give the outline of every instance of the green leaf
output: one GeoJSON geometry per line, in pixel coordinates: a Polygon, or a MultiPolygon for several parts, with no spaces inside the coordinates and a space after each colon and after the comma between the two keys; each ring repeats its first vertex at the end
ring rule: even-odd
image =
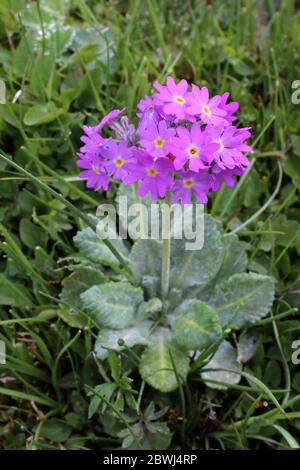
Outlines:
{"type": "Polygon", "coordinates": [[[40,435],[51,441],[56,442],[64,442],[70,437],[72,430],[71,426],[70,426],[64,421],[54,418],[45,421],[43,425],[41,430],[40,435]]]}
{"type": "Polygon", "coordinates": [[[193,302],[188,309],[186,314],[179,316],[175,322],[173,333],[174,341],[183,348],[194,350],[201,350],[209,346],[220,338],[222,334],[219,318],[217,314],[213,308],[201,301],[193,302]]]}
{"type": "Polygon", "coordinates": [[[81,294],[84,309],[86,309],[87,313],[98,325],[115,329],[122,329],[133,325],[136,323],[138,306],[140,305],[143,300],[143,290],[139,287],[134,287],[130,284],[126,282],[110,282],[100,285],[94,286],[81,294]]]}
{"type": "Polygon", "coordinates": [[[154,388],[166,393],[175,390],[178,386],[176,375],[177,374],[182,382],[185,382],[189,367],[189,358],[187,354],[171,343],[169,336],[169,331],[165,328],[161,328],[153,334],[153,339],[150,345],[143,354],[140,363],[140,374],[145,381],[154,388]],[[174,364],[176,368],[176,373],[175,373],[173,365],[174,364]]]}
{"type": "Polygon", "coordinates": [[[114,380],[114,381],[118,382],[120,380],[121,372],[121,362],[120,358],[115,352],[111,351],[108,354],[108,360],[111,370],[111,375],[114,380]]]}
{"type": "Polygon", "coordinates": [[[300,157],[300,137],[297,135],[291,135],[292,146],[295,154],[299,157],[300,157]]]}
{"type": "Polygon", "coordinates": [[[230,235],[223,237],[224,248],[225,248],[222,264],[216,278],[216,280],[218,283],[236,273],[243,272],[246,268],[248,258],[246,250],[247,244],[244,242],[239,240],[236,234],[230,234],[230,235]]]}
{"type": "Polygon", "coordinates": [[[163,307],[162,301],[158,298],[154,298],[142,303],[139,308],[138,311],[138,315],[139,319],[146,319],[162,311],[162,305],[163,307]]]}
{"type": "MultiPolygon", "coordinates": [[[[114,383],[109,383],[111,382],[107,383],[101,384],[95,387],[95,391],[99,394],[93,396],[90,403],[88,413],[88,419],[91,419],[94,414],[100,409],[101,409],[102,413],[107,408],[107,404],[105,402],[106,401],[110,401],[111,398],[116,389],[117,385],[114,383]],[[103,401],[101,397],[103,397],[105,401],[104,401],[103,401]]],[[[91,395],[91,393],[88,394],[91,395]]]]}
{"type": "Polygon", "coordinates": [[[205,369],[227,369],[231,370],[231,371],[221,370],[202,372],[201,375],[203,379],[208,381],[207,385],[211,388],[220,389],[227,389],[226,384],[237,384],[240,380],[241,376],[239,373],[242,369],[242,365],[237,362],[237,354],[235,349],[231,345],[228,341],[223,341],[220,345],[218,349],[210,361],[205,365],[205,369]],[[209,381],[211,380],[221,382],[224,384],[216,384],[209,381]],[[236,373],[232,372],[232,370],[238,372],[236,373]]]}
{"type": "Polygon", "coordinates": [[[20,228],[19,226],[20,233],[20,237],[23,243],[28,247],[34,249],[38,246],[45,247],[47,243],[48,239],[48,235],[46,231],[29,220],[27,219],[22,219],[20,223],[20,228]]]}
{"type": "Polygon", "coordinates": [[[102,272],[98,270],[93,267],[87,266],[80,266],[71,274],[63,280],[62,284],[63,288],[60,295],[61,300],[66,303],[75,307],[80,308],[81,306],[80,298],[80,294],[87,290],[89,288],[106,280],[106,278],[102,272]]]}
{"type": "MultiPolygon", "coordinates": [[[[284,214],[280,214],[275,220],[272,225],[272,230],[282,232],[282,234],[276,234],[276,245],[286,247],[286,248],[295,247],[299,255],[300,253],[300,225],[298,221],[287,218],[284,214]]],[[[272,241],[274,244],[274,239],[272,241]]]]}
{"type": "Polygon", "coordinates": [[[106,280],[106,279],[102,272],[92,267],[86,266],[81,266],[62,282],[63,288],[60,295],[62,302],[66,304],[58,311],[59,315],[69,326],[77,328],[85,328],[88,323],[88,319],[78,310],[82,309],[82,303],[80,298],[80,294],[86,291],[90,287],[96,284],[98,284],[106,280]]]}
{"type": "Polygon", "coordinates": [[[259,203],[259,199],[262,191],[262,187],[258,173],[253,169],[252,169],[248,176],[248,178],[247,185],[244,186],[243,191],[243,203],[246,207],[250,208],[254,208],[259,203]]]}
{"type": "Polygon", "coordinates": [[[33,304],[33,301],[27,289],[21,284],[17,282],[13,282],[8,279],[5,275],[0,273],[0,305],[6,305],[19,307],[24,308],[24,306],[28,306],[33,304]]]}
{"type": "Polygon", "coordinates": [[[204,244],[201,250],[197,250],[185,251],[185,240],[172,240],[171,249],[171,263],[170,286],[179,289],[186,289],[190,287],[196,286],[202,289],[214,278],[220,268],[223,259],[224,247],[220,233],[215,222],[211,217],[206,215],[204,219],[204,244]]]}
{"type": "MultiPolygon", "coordinates": [[[[90,261],[95,265],[98,264],[102,264],[110,266],[115,266],[119,264],[118,261],[112,253],[107,247],[104,243],[91,228],[86,228],[77,233],[77,234],[74,238],[74,242],[76,246],[80,251],[80,255],[84,258],[90,261]]],[[[110,240],[113,244],[124,257],[126,257],[128,253],[126,248],[122,240],[119,239],[115,240],[110,240]]]]}
{"type": "Polygon", "coordinates": [[[38,104],[33,106],[26,112],[23,120],[25,125],[30,126],[35,126],[48,123],[56,119],[64,113],[63,109],[58,109],[52,102],[45,104],[38,104]]]}
{"type": "Polygon", "coordinates": [[[216,286],[209,304],[214,306],[219,315],[222,327],[237,329],[253,323],[266,316],[273,302],[275,294],[274,279],[268,276],[254,273],[237,273],[232,276],[221,284],[216,286]]]}
{"type": "Polygon", "coordinates": [[[152,296],[158,295],[159,291],[161,263],[161,242],[149,239],[147,240],[139,240],[134,243],[129,257],[130,267],[137,281],[141,284],[146,287],[148,292],[152,296]]]}
{"type": "Polygon", "coordinates": [[[120,351],[127,348],[131,348],[137,345],[143,345],[145,346],[149,344],[148,336],[150,335],[152,325],[154,325],[149,321],[145,321],[136,326],[131,327],[118,330],[114,330],[106,328],[102,329],[99,333],[96,340],[95,347],[95,351],[96,355],[99,359],[104,360],[107,356],[109,350],[120,351]]]}

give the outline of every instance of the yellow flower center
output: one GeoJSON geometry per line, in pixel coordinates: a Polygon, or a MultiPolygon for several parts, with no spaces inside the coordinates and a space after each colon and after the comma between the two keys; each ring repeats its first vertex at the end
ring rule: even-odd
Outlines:
{"type": "Polygon", "coordinates": [[[154,140],[154,144],[156,148],[160,148],[163,147],[164,143],[164,139],[160,137],[159,137],[154,140]]]}
{"type": "Polygon", "coordinates": [[[196,147],[192,146],[189,149],[189,154],[191,158],[192,158],[198,155],[198,149],[196,147]]]}
{"type": "Polygon", "coordinates": [[[94,173],[99,174],[100,174],[100,171],[98,167],[94,166],[91,167],[91,168],[94,173]]]}
{"type": "Polygon", "coordinates": [[[175,94],[174,99],[177,103],[181,104],[181,105],[185,103],[185,100],[182,96],[176,95],[175,94]]]}
{"type": "Polygon", "coordinates": [[[152,104],[148,106],[147,109],[148,110],[152,110],[154,107],[152,104]]]}
{"type": "Polygon", "coordinates": [[[220,151],[224,148],[223,144],[221,140],[218,140],[219,147],[219,151],[220,151]]]}
{"type": "Polygon", "coordinates": [[[208,115],[211,115],[211,111],[209,107],[207,105],[203,107],[203,112],[208,115]]]}
{"type": "Polygon", "coordinates": [[[148,169],[147,170],[147,174],[152,177],[155,177],[157,175],[157,171],[155,169],[151,168],[150,168],[148,169]]]}
{"type": "Polygon", "coordinates": [[[125,162],[121,157],[117,157],[114,161],[115,165],[118,167],[122,167],[125,162]]]}
{"type": "Polygon", "coordinates": [[[183,185],[185,188],[189,188],[192,187],[193,183],[193,180],[189,179],[190,180],[186,180],[183,184],[183,185]]]}

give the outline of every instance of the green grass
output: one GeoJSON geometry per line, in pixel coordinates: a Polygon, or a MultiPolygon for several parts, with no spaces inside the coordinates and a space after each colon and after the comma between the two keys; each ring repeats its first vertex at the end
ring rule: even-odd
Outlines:
{"type": "MultiPolygon", "coordinates": [[[[292,342],[299,338],[300,208],[299,204],[300,126],[299,105],[291,103],[292,82],[300,78],[300,16],[295,2],[247,1],[148,1],[44,0],[28,2],[20,0],[1,0],[0,5],[0,78],[6,84],[6,104],[0,104],[0,153],[13,161],[13,166],[0,157],[0,339],[7,344],[7,365],[0,365],[0,449],[73,449],[116,448],[120,445],[184,449],[292,449],[299,446],[300,426],[300,374],[291,362],[292,342]],[[208,209],[229,231],[247,221],[238,234],[249,246],[249,269],[275,276],[277,299],[271,315],[248,331],[260,340],[257,351],[246,367],[241,383],[220,391],[207,388],[200,378],[197,360],[186,384],[173,393],[163,394],[150,389],[138,376],[127,377],[130,362],[139,360],[131,349],[122,355],[121,378],[116,373],[114,359],[107,366],[94,359],[92,351],[97,329],[71,327],[64,319],[59,298],[62,280],[68,275],[67,260],[76,254],[72,238],[101,201],[114,199],[116,186],[107,195],[87,191],[79,180],[75,160],[82,123],[96,123],[104,113],[115,107],[126,107],[128,115],[134,120],[135,104],[151,87],[153,80],[163,81],[168,74],[208,86],[212,93],[230,92],[240,105],[239,117],[241,125],[251,125],[255,144],[252,166],[233,191],[225,187],[210,199],[208,209]],[[116,383],[114,393],[103,401],[101,412],[92,413],[91,404],[100,392],[94,387],[116,383]],[[135,415],[125,401],[136,400],[137,407],[135,415]]],[[[229,333],[232,344],[236,342],[235,333],[229,333]]]]}

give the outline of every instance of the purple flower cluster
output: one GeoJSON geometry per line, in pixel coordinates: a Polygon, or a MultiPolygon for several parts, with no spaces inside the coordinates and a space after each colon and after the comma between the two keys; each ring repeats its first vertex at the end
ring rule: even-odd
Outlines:
{"type": "Polygon", "coordinates": [[[124,185],[138,183],[138,193],[142,197],[149,193],[153,201],[170,193],[172,202],[189,203],[193,196],[202,203],[206,203],[209,190],[218,191],[222,181],[229,186],[235,185],[234,175],[241,176],[250,162],[245,155],[253,150],[245,142],[251,135],[248,128],[239,128],[233,125],[236,118],[234,114],[238,108],[238,102],[228,102],[229,93],[210,97],[206,87],[200,88],[192,83],[190,89],[186,80],[181,80],[177,85],[172,77],[168,77],[165,85],[154,83],[155,92],[152,97],[146,96],[137,104],[138,127],[131,125],[126,116],[120,117],[122,110],[113,110],[94,127],[83,126],[85,134],[80,138],[84,144],[79,151],[77,165],[83,170],[79,176],[87,180],[87,188],[108,190],[109,178],[121,181],[124,185]],[[114,132],[114,137],[103,138],[99,133],[106,125],[114,132]]]}

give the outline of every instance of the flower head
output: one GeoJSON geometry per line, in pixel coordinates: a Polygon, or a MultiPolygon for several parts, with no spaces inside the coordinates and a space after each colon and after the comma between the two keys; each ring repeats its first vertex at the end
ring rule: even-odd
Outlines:
{"type": "Polygon", "coordinates": [[[107,158],[103,163],[108,175],[122,181],[127,174],[127,173],[124,169],[124,165],[130,161],[133,161],[132,154],[132,148],[128,147],[126,141],[121,141],[119,144],[112,139],[111,139],[103,150],[102,155],[107,158]]]}
{"type": "Polygon", "coordinates": [[[80,158],[77,162],[78,167],[84,169],[84,171],[80,172],[79,176],[84,179],[88,179],[86,184],[87,188],[93,188],[95,191],[99,191],[102,187],[107,192],[109,183],[107,175],[104,169],[103,163],[97,156],[93,156],[89,158],[79,153],[80,158]]]}
{"type": "Polygon", "coordinates": [[[187,95],[187,105],[186,112],[194,116],[199,116],[203,123],[208,124],[219,125],[227,122],[224,118],[226,115],[226,111],[220,108],[221,98],[220,96],[216,96],[211,99],[210,100],[208,90],[205,86],[200,89],[197,85],[192,85],[192,92],[187,95]]]}
{"type": "Polygon", "coordinates": [[[137,117],[142,118],[144,113],[153,111],[154,109],[154,103],[153,99],[146,95],[137,105],[137,109],[141,112],[137,113],[137,117]]]}
{"type": "Polygon", "coordinates": [[[214,153],[214,159],[221,170],[232,169],[235,167],[247,167],[249,164],[249,160],[242,152],[252,152],[252,148],[242,142],[249,137],[248,129],[237,129],[233,126],[229,126],[227,127],[211,127],[207,128],[207,132],[210,136],[212,141],[213,142],[218,144],[218,148],[214,153]]]}
{"type": "Polygon", "coordinates": [[[179,178],[174,183],[172,191],[173,193],[171,202],[174,203],[180,201],[184,204],[189,204],[191,201],[193,194],[197,200],[202,203],[206,203],[208,200],[207,195],[209,191],[211,186],[212,180],[211,176],[205,172],[197,173],[190,171],[183,171],[178,174],[179,178]]]}
{"type": "Polygon", "coordinates": [[[244,170],[241,168],[235,168],[231,170],[220,170],[220,168],[216,166],[213,169],[211,176],[212,176],[212,185],[211,187],[214,192],[220,191],[219,190],[221,186],[221,182],[224,181],[224,182],[227,186],[232,187],[235,185],[235,180],[232,176],[240,176],[243,174],[244,170]]]}
{"type": "Polygon", "coordinates": [[[169,76],[167,79],[167,86],[160,85],[159,83],[154,83],[154,88],[159,92],[154,94],[154,104],[162,107],[162,111],[167,115],[172,115],[179,119],[184,119],[186,116],[186,99],[188,84],[186,80],[181,80],[177,85],[173,78],[169,76]]]}
{"type": "Polygon", "coordinates": [[[157,123],[156,122],[145,117],[139,129],[140,144],[148,153],[154,157],[165,157],[170,151],[170,146],[171,140],[174,136],[176,132],[174,128],[168,127],[168,126],[165,120],[162,120],[157,123]]]}
{"type": "Polygon", "coordinates": [[[171,202],[189,203],[193,197],[201,203],[207,203],[209,190],[218,191],[222,182],[229,186],[235,185],[235,176],[241,176],[249,164],[246,154],[252,152],[252,148],[244,142],[251,137],[250,128],[237,128],[233,123],[236,118],[234,114],[238,108],[238,102],[228,102],[229,92],[211,98],[206,87],[200,88],[192,83],[191,90],[186,80],[181,80],[177,84],[172,77],[168,77],[165,85],[154,83],[155,93],[151,96],[145,96],[137,105],[138,126],[134,126],[126,116],[120,117],[122,110],[115,109],[102,118],[97,126],[84,126],[84,135],[80,138],[83,143],[78,154],[79,158],[77,165],[81,168],[80,177],[87,179],[87,187],[107,190],[109,177],[127,184],[138,183],[138,193],[142,197],[150,192],[152,201],[171,192],[171,202]],[[105,125],[109,127],[114,137],[104,138],[100,133],[105,125]]]}
{"type": "Polygon", "coordinates": [[[177,170],[183,168],[186,163],[187,163],[190,170],[197,171],[201,169],[208,169],[209,164],[213,157],[212,156],[213,152],[218,148],[217,144],[210,142],[210,136],[204,131],[202,131],[200,125],[196,123],[194,123],[189,131],[184,125],[177,128],[177,137],[173,138],[172,143],[172,152],[175,156],[174,165],[177,170]]]}
{"type": "Polygon", "coordinates": [[[87,154],[90,156],[99,156],[102,148],[105,143],[105,139],[101,136],[98,133],[95,129],[87,126],[84,126],[84,130],[86,134],[86,135],[81,136],[80,140],[85,144],[80,148],[80,152],[83,153],[87,154]]]}
{"type": "Polygon", "coordinates": [[[172,169],[172,165],[169,160],[161,158],[155,161],[153,159],[150,155],[145,154],[137,149],[134,153],[136,157],[136,162],[126,164],[124,168],[128,173],[128,176],[124,178],[124,184],[131,184],[139,181],[138,193],[142,198],[149,192],[150,192],[152,200],[156,200],[159,196],[164,197],[167,191],[171,188],[173,180],[169,173],[172,169]]]}

